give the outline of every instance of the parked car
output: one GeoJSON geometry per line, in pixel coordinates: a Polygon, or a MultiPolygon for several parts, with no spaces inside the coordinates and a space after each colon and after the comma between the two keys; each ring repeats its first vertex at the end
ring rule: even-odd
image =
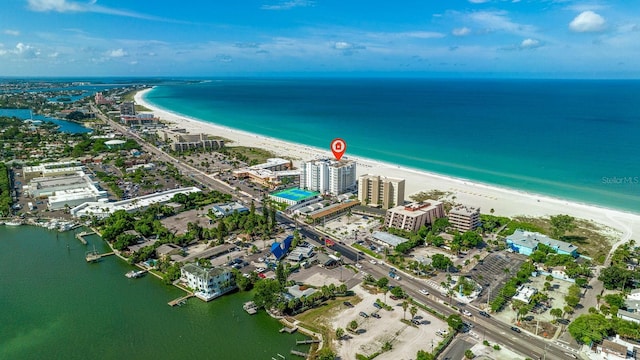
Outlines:
{"type": "Polygon", "coordinates": [[[352,308],[350,307],[354,307],[355,306],[348,301],[345,301],[342,303],[346,306],[352,308]]]}
{"type": "Polygon", "coordinates": [[[420,325],[420,322],[418,320],[414,319],[412,319],[411,322],[416,325],[420,325]]]}
{"type": "Polygon", "coordinates": [[[360,312],[359,315],[365,318],[368,318],[369,317],[367,313],[363,312],[360,312]]]}
{"type": "Polygon", "coordinates": [[[375,307],[379,309],[380,309],[382,308],[380,304],[376,302],[374,302],[373,305],[375,307]]]}
{"type": "Polygon", "coordinates": [[[489,318],[491,317],[487,312],[483,311],[479,311],[479,315],[483,316],[484,317],[489,318]]]}
{"type": "Polygon", "coordinates": [[[375,318],[380,319],[380,315],[377,313],[372,313],[371,316],[375,318]]]}

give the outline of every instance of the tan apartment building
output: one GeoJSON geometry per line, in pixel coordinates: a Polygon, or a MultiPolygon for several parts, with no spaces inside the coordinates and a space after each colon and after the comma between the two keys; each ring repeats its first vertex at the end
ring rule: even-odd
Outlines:
{"type": "Polygon", "coordinates": [[[480,208],[469,207],[465,206],[457,206],[449,211],[448,216],[450,225],[461,232],[473,230],[481,225],[480,216],[480,208]]]}
{"type": "Polygon", "coordinates": [[[218,149],[224,147],[224,141],[222,140],[209,139],[207,134],[189,134],[181,132],[168,130],[159,130],[157,134],[160,140],[168,144],[173,151],[185,151],[185,150],[201,148],[208,149],[218,149]]]}
{"type": "Polygon", "coordinates": [[[426,200],[422,202],[416,202],[403,206],[397,206],[387,210],[385,218],[384,226],[415,232],[423,226],[432,224],[436,219],[444,217],[445,215],[443,203],[435,200],[426,200]]]}
{"type": "Polygon", "coordinates": [[[358,199],[362,205],[365,205],[387,209],[391,208],[395,206],[404,204],[405,186],[405,179],[383,177],[376,175],[365,174],[360,176],[358,180],[358,199]]]}

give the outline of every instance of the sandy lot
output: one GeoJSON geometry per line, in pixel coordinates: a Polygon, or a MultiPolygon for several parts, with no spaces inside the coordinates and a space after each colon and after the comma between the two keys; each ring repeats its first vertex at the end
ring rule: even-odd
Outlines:
{"type": "MultiPolygon", "coordinates": [[[[418,350],[430,350],[431,342],[435,345],[442,339],[435,334],[436,329],[448,329],[447,323],[423,311],[419,310],[416,316],[422,324],[416,327],[407,325],[400,321],[403,317],[403,311],[399,301],[391,300],[387,295],[387,303],[393,307],[393,311],[381,310],[376,309],[373,304],[377,298],[384,300],[384,294],[375,295],[368,292],[359,285],[352,289],[363,300],[352,308],[348,308],[336,316],[332,321],[333,328],[346,328],[352,320],[358,321],[358,328],[365,331],[361,334],[353,334],[346,332],[349,339],[337,341],[334,345],[341,359],[355,359],[356,354],[370,355],[381,349],[384,343],[388,341],[392,343],[393,349],[380,355],[375,359],[391,360],[414,359],[418,350]],[[369,314],[376,312],[380,315],[380,320],[372,317],[364,318],[359,315],[360,311],[369,314]]],[[[406,318],[410,318],[409,308],[407,309],[406,318]]]]}

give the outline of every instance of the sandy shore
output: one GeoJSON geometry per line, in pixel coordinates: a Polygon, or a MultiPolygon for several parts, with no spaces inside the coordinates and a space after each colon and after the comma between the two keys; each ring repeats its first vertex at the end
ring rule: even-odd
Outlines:
{"type": "MultiPolygon", "coordinates": [[[[489,213],[490,209],[495,209],[495,215],[510,216],[524,215],[538,217],[565,214],[605,225],[619,231],[619,240],[624,241],[633,238],[633,234],[640,234],[640,215],[560,199],[477,183],[470,181],[412,169],[359,157],[350,157],[347,152],[343,158],[349,158],[357,161],[357,175],[369,173],[383,176],[405,178],[405,193],[407,197],[415,193],[434,189],[451,192],[457,203],[481,208],[483,213],[489,213]]],[[[135,102],[150,109],[162,120],[172,123],[169,127],[183,128],[192,133],[205,133],[222,137],[232,140],[234,145],[257,147],[267,149],[278,155],[295,159],[294,164],[319,157],[332,157],[328,143],[326,150],[305,145],[288,142],[213,124],[171,112],[160,108],[145,101],[143,97],[150,89],[138,92],[135,96],[135,102]]]]}

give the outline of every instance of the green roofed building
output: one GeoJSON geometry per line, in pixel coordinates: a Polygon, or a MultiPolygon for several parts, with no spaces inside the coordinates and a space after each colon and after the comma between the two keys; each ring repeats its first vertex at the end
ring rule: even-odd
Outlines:
{"type": "Polygon", "coordinates": [[[312,202],[318,199],[319,195],[319,192],[307,190],[305,190],[298,188],[291,188],[279,191],[270,194],[269,197],[273,200],[277,202],[285,203],[292,206],[304,203],[312,202]]]}
{"type": "Polygon", "coordinates": [[[235,289],[236,287],[235,280],[232,273],[229,269],[219,267],[209,268],[204,268],[195,264],[186,264],[181,269],[181,280],[190,288],[194,290],[194,295],[204,301],[210,301],[235,289]]]}

